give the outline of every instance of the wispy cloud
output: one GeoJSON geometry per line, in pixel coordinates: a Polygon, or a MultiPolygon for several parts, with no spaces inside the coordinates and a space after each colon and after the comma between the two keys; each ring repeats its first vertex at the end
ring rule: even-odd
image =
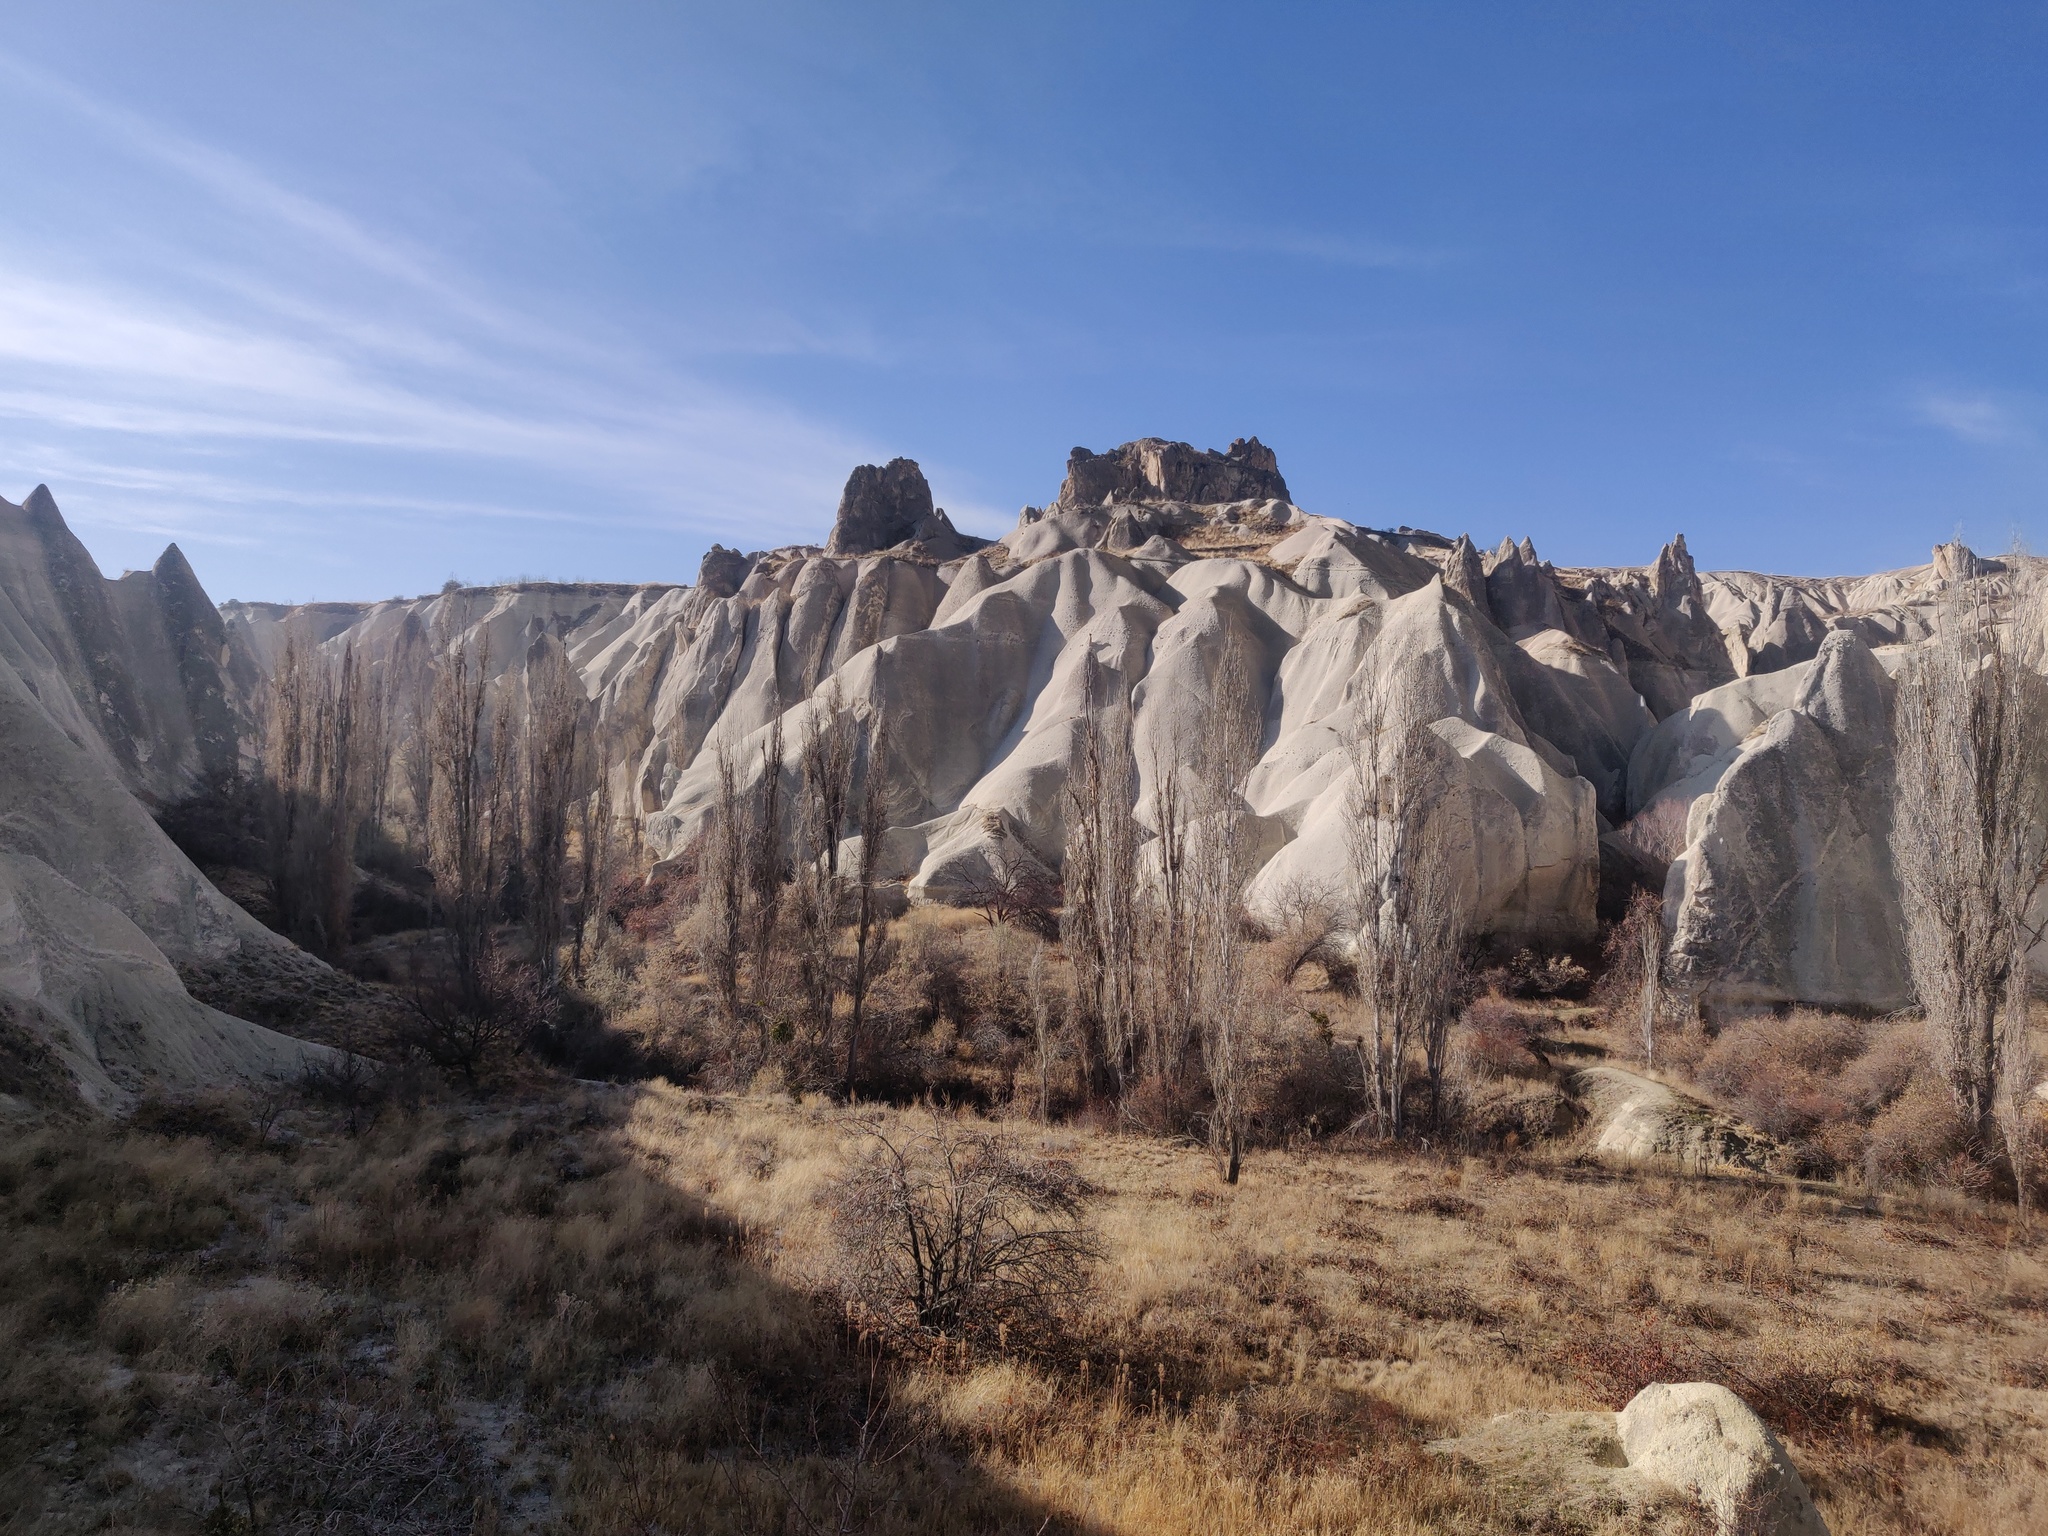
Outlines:
{"type": "Polygon", "coordinates": [[[1420,271],[1444,266],[1456,260],[1455,252],[1363,236],[1282,228],[1205,227],[1184,230],[1168,237],[1170,243],[1189,249],[1238,252],[1276,256],[1365,269],[1420,271]]]}
{"type": "Polygon", "coordinates": [[[2004,445],[2024,440],[2031,436],[2027,423],[2012,406],[1986,393],[1927,390],[1916,399],[1915,407],[1922,420],[1966,442],[1989,446],[2004,445]]]}
{"type": "MultiPolygon", "coordinates": [[[[105,229],[75,231],[73,250],[42,248],[0,229],[0,417],[13,422],[11,461],[25,441],[42,441],[89,475],[99,507],[132,493],[140,522],[255,528],[249,508],[635,524],[761,544],[820,535],[848,465],[874,451],[851,434],[771,400],[704,379],[580,316],[550,315],[404,239],[281,183],[241,158],[182,136],[2,54],[0,81],[62,115],[122,162],[175,183],[195,207],[181,225],[151,225],[147,259],[118,260],[132,241],[116,207],[105,229]],[[489,467],[484,480],[526,489],[511,497],[410,495],[393,489],[411,464],[428,487],[463,481],[460,463],[489,467]],[[278,475],[278,453],[321,454],[319,477],[278,475]]],[[[824,338],[791,324],[768,347],[863,349],[863,337],[824,338]]],[[[707,338],[707,351],[744,349],[730,335],[707,338]]]]}

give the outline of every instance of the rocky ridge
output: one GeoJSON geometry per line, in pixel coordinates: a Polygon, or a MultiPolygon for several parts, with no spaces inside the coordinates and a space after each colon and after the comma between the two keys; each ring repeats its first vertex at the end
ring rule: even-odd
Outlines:
{"type": "MultiPolygon", "coordinates": [[[[747,553],[713,547],[693,586],[525,583],[368,604],[211,604],[174,546],[151,572],[103,579],[43,489],[0,511],[0,708],[9,712],[0,852],[41,866],[9,875],[19,892],[54,875],[125,922],[169,965],[288,949],[214,892],[145,816],[229,764],[287,632],[386,669],[460,639],[483,648],[501,678],[558,649],[582,676],[619,805],[661,858],[684,852],[710,813],[721,746],[758,780],[771,722],[783,722],[782,774],[793,780],[805,719],[829,687],[859,719],[885,726],[890,830],[883,863],[913,899],[954,900],[1019,849],[1058,869],[1066,766],[1099,689],[1131,692],[1142,805],[1154,773],[1187,763],[1229,657],[1249,676],[1263,722],[1260,760],[1246,788],[1262,864],[1246,895],[1257,912],[1309,884],[1339,894],[1353,698],[1369,683],[1430,724],[1451,777],[1467,911],[1501,943],[1574,944],[1631,884],[1663,884],[1678,957],[1704,989],[1744,1006],[1790,1000],[1896,1007],[1895,897],[1883,848],[1885,671],[1934,628],[1949,583],[2001,579],[2004,566],[1945,545],[1926,566],[1858,578],[1805,579],[1697,571],[1681,537],[1644,568],[1558,569],[1524,540],[1481,551],[1468,537],[1363,527],[1296,507],[1272,451],[1250,438],[1219,454],[1149,438],[1103,454],[1075,450],[1057,496],[988,545],[954,531],[911,460],[855,470],[826,543],[747,553]]],[[[92,1033],[79,989],[52,1004],[58,934],[15,920],[5,984],[92,1033]]]]}
{"type": "Polygon", "coordinates": [[[50,1048],[91,1103],[125,1103],[150,1081],[197,1085],[246,1074],[282,1075],[321,1050],[204,1005],[187,994],[178,967],[245,964],[317,981],[328,969],[266,929],[213,887],[161,831],[144,805],[170,802],[233,762],[241,727],[234,701],[259,679],[251,668],[238,685],[220,617],[174,545],[151,571],[107,581],[64,524],[48,491],[40,487],[19,507],[0,501],[0,1015],[50,1048]]]}
{"type": "MultiPolygon", "coordinates": [[[[1734,882],[1725,869],[1739,799],[1752,799],[1756,847],[1777,846],[1781,827],[1818,815],[1826,790],[1812,774],[1760,801],[1751,791],[1773,756],[1729,781],[1726,815],[1699,857],[1687,853],[1756,729],[1789,709],[1832,635],[1885,659],[1932,633],[1945,583],[1996,575],[2003,567],[1947,545],[1926,566],[1851,579],[1698,572],[1681,535],[1644,568],[1558,569],[1524,539],[1481,552],[1468,537],[1363,527],[1293,505],[1273,452],[1249,438],[1220,453],[1147,438],[1104,453],[1074,450],[1058,494],[995,543],[961,552],[911,460],[855,470],[826,543],[743,555],[714,547],[695,586],[487,588],[340,612],[228,604],[223,613],[238,670],[259,667],[285,621],[384,658],[425,636],[488,636],[494,668],[514,669],[545,636],[578,666],[609,744],[615,804],[634,808],[658,857],[684,851],[709,816],[721,745],[757,780],[770,722],[783,720],[784,775],[793,779],[805,720],[828,682],[858,718],[887,725],[891,828],[885,863],[914,899],[951,900],[983,880],[999,848],[1059,864],[1065,766],[1087,713],[1083,677],[1132,695],[1142,804],[1156,763],[1182,761],[1203,724],[1226,653],[1245,663],[1264,719],[1261,759],[1247,789],[1264,866],[1247,892],[1255,911],[1302,882],[1339,889],[1351,700],[1369,676],[1432,723],[1455,782],[1467,906],[1480,929],[1507,943],[1572,943],[1591,935],[1598,902],[1637,884],[1669,885],[1669,918],[1702,983],[1739,1002],[1874,999],[1857,946],[1885,930],[1853,914],[1837,954],[1786,938],[1799,961],[1719,972],[1736,936],[1780,923],[1762,881],[1734,882]]],[[[1839,930],[1852,886],[1884,870],[1817,869],[1802,919],[1814,932],[1839,930]]]]}

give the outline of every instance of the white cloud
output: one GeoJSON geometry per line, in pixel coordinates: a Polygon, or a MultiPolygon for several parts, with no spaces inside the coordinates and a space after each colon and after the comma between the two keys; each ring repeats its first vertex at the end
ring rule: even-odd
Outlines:
{"type": "Polygon", "coordinates": [[[1984,445],[1999,445],[2020,441],[2030,435],[2024,421],[2007,405],[1983,393],[1961,393],[1945,391],[1927,391],[1916,402],[1917,411],[1925,421],[1967,442],[1984,445]]]}
{"type": "MultiPolygon", "coordinates": [[[[851,434],[762,397],[711,383],[590,322],[489,292],[484,282],[342,211],[288,188],[239,158],[182,137],[1,54],[0,80],[32,93],[118,157],[170,177],[201,201],[138,232],[122,220],[150,218],[108,200],[105,228],[70,230],[71,249],[29,245],[18,222],[0,232],[0,416],[15,422],[12,461],[27,438],[86,470],[103,507],[124,490],[148,501],[138,520],[224,527],[257,507],[577,521],[616,526],[673,526],[754,545],[821,536],[848,466],[875,453],[851,434]],[[443,497],[393,492],[411,465],[435,489],[475,480],[494,489],[443,497]],[[294,476],[279,453],[317,452],[320,472],[294,476]],[[526,494],[499,498],[508,481],[526,494]]],[[[818,346],[820,338],[788,333],[769,348],[818,346]]]]}

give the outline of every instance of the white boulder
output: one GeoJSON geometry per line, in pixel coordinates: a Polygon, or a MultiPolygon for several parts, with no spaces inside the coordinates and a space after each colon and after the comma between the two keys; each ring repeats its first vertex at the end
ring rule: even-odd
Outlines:
{"type": "Polygon", "coordinates": [[[1692,1494],[1713,1515],[1720,1536],[1827,1536],[1827,1527],[1778,1437],[1733,1391],[1714,1383],[1650,1384],[1617,1415],[1617,1430],[1629,1467],[1654,1482],[1692,1494]]]}

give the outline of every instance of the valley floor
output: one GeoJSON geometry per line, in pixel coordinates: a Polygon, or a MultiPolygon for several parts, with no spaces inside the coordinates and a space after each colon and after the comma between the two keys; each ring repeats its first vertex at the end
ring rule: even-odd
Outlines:
{"type": "Polygon", "coordinates": [[[1722,1379],[1784,1435],[1835,1532],[2004,1533],[2048,1527],[2048,1248],[1966,1201],[1891,1200],[1769,1177],[1696,1177],[1602,1164],[1569,1141],[1489,1159],[1322,1146],[1255,1152],[1233,1188],[1195,1146],[1013,1119],[997,1127],[1031,1151],[1073,1160],[1104,1250],[1095,1291],[1069,1318],[1025,1318],[993,1337],[885,1347],[846,1325],[828,1197],[871,1123],[903,1129],[930,1112],[537,1080],[496,1097],[395,1104],[353,1138],[330,1109],[224,1100],[152,1109],[127,1126],[63,1124],[12,1137],[0,1151],[0,1532],[268,1530],[666,1532],[1380,1532],[1640,1529],[1617,1512],[1561,1504],[1554,1489],[1500,1482],[1424,1448],[1507,1410],[1617,1407],[1649,1380],[1722,1379]]]}

